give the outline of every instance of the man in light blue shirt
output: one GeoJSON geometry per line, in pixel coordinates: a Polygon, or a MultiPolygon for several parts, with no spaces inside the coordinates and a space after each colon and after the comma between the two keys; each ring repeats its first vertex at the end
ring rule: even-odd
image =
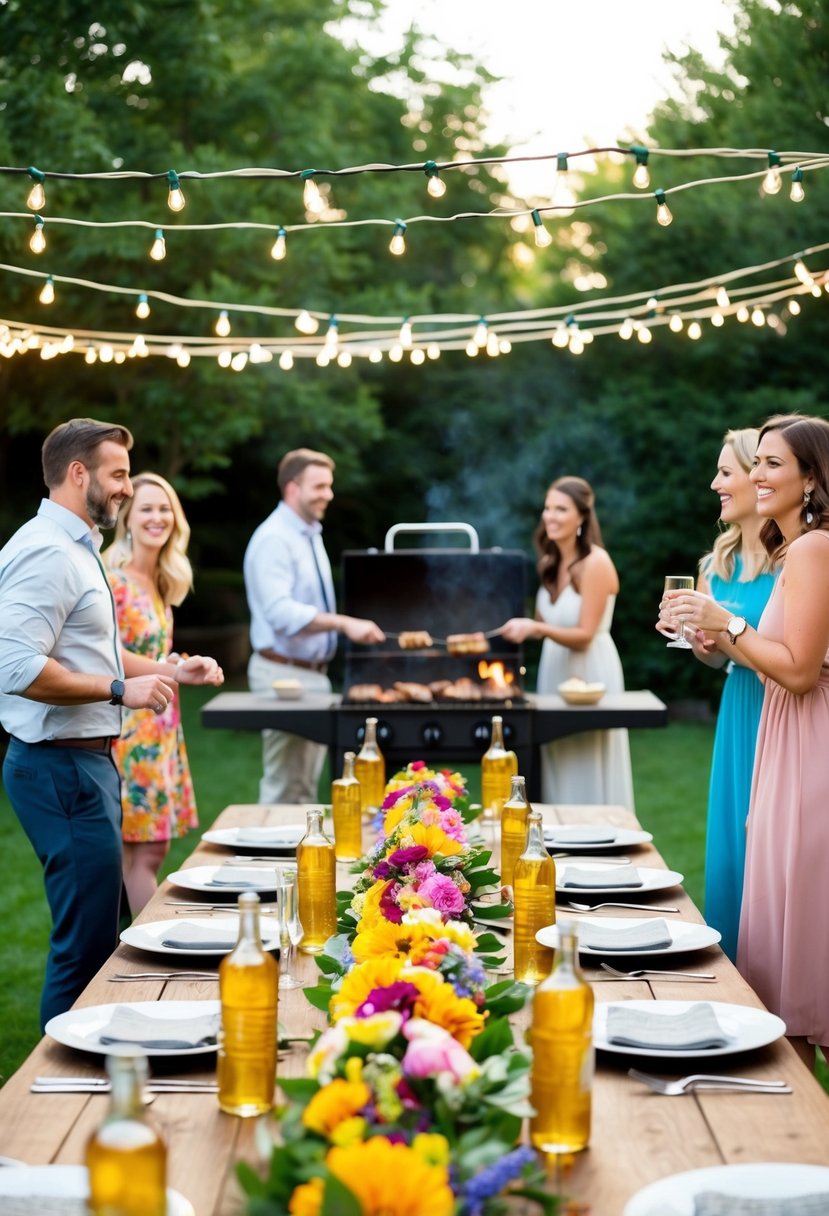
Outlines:
{"type": "Polygon", "coordinates": [[[3,768],[4,784],[14,809],[43,866],[46,891],[53,922],[41,1007],[42,1024],[69,1008],[112,951],[116,943],[122,882],[120,781],[111,754],[112,739],[121,733],[121,705],[164,712],[177,683],[221,683],[223,675],[213,660],[196,657],[184,664],[157,663],[121,650],[113,599],[100,558],[101,528],[114,527],[120,504],[132,494],[128,453],[134,441],[126,428],[89,419],[75,419],[54,429],[43,444],[43,474],[50,496],[0,551],[0,721],[11,736],[3,768]]]}
{"type": "MultiPolygon", "coordinates": [[[[326,669],[336,650],[338,632],[356,643],[371,645],[384,641],[385,635],[375,622],[337,613],[330,564],[322,542],[322,520],[333,495],[334,461],[326,454],[303,448],[285,454],[278,467],[278,482],[283,500],[252,536],[244,556],[244,575],[251,620],[252,654],[247,671],[251,691],[270,692],[274,679],[293,678],[310,692],[331,692],[326,669]]],[[[263,775],[258,796],[263,803],[296,803],[316,801],[325,748],[321,745],[281,731],[263,730],[263,775]]]]}

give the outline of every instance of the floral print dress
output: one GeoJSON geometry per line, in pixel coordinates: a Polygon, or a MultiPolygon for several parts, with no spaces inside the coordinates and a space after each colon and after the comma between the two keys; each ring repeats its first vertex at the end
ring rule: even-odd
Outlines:
{"type": "MultiPolygon", "coordinates": [[[[184,835],[198,824],[194,794],[182,729],[178,699],[175,695],[160,716],[148,709],[123,709],[121,738],[114,743],[113,756],[122,778],[123,840],[130,843],[163,841],[184,835]]],[[[121,640],[127,650],[160,661],[170,653],[172,642],[172,610],[164,606],[157,594],[149,591],[121,568],[107,571],[114,597],[121,640]]]]}

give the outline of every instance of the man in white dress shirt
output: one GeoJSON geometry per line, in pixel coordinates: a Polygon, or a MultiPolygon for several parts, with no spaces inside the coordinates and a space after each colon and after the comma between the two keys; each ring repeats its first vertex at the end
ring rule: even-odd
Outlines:
{"type": "MultiPolygon", "coordinates": [[[[334,461],[326,454],[303,448],[286,453],[278,467],[278,482],[283,500],[253,534],[244,556],[244,575],[251,620],[251,655],[247,676],[252,692],[270,691],[275,679],[297,679],[308,692],[331,692],[327,668],[335,653],[338,632],[356,643],[370,645],[384,641],[385,635],[376,622],[337,613],[330,565],[322,540],[322,520],[333,497],[334,461]]],[[[263,775],[258,798],[264,803],[299,803],[317,801],[319,779],[326,747],[282,731],[264,730],[263,737],[263,775]]]]}

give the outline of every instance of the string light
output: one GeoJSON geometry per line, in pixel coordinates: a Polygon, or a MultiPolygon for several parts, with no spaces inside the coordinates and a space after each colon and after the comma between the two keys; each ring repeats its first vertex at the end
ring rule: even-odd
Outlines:
{"type": "Polygon", "coordinates": [[[114,350],[112,346],[108,344],[105,344],[100,347],[99,358],[102,363],[109,363],[113,361],[114,354],[114,350]]]}
{"type": "Polygon", "coordinates": [[[275,260],[280,261],[285,259],[287,255],[286,231],[283,227],[279,227],[277,231],[277,235],[271,250],[271,257],[275,260]]]}
{"type": "Polygon", "coordinates": [[[221,310],[215,324],[214,329],[217,336],[224,338],[228,336],[231,332],[231,325],[227,310],[221,310]]]}
{"type": "Polygon", "coordinates": [[[730,299],[727,291],[724,286],[720,285],[717,290],[716,295],[716,303],[721,308],[728,308],[730,304],[730,299]]]}
{"type": "Polygon", "coordinates": [[[191,363],[191,357],[189,351],[181,347],[176,356],[176,361],[179,367],[186,368],[191,363]]]}
{"type": "Polygon", "coordinates": [[[803,285],[810,288],[814,281],[813,276],[811,275],[802,259],[798,259],[794,266],[794,274],[803,285]]]}
{"type": "Polygon", "coordinates": [[[304,170],[301,175],[304,180],[303,199],[305,210],[314,215],[320,215],[325,209],[325,201],[313,176],[316,170],[304,170]]]}
{"type": "Polygon", "coordinates": [[[349,367],[352,362],[352,356],[350,352],[346,350],[341,350],[337,356],[337,362],[340,367],[345,368],[349,367]]]}
{"type": "Polygon", "coordinates": [[[656,218],[660,226],[665,227],[669,226],[673,222],[673,217],[667,203],[666,192],[662,189],[657,189],[654,194],[657,204],[657,209],[656,218]]]}
{"type": "Polygon", "coordinates": [[[802,184],[803,180],[803,171],[798,165],[792,173],[790,195],[790,201],[797,203],[804,201],[805,197],[805,191],[802,184]]]}
{"type": "Polygon", "coordinates": [[[649,344],[652,340],[652,333],[650,328],[646,325],[641,325],[637,332],[637,338],[641,344],[649,344]]]}
{"type": "Polygon", "coordinates": [[[473,358],[477,356],[479,352],[479,347],[474,341],[470,339],[465,348],[465,352],[468,357],[473,358]]]}
{"type": "Polygon", "coordinates": [[[303,308],[296,317],[294,324],[297,331],[305,335],[312,335],[316,333],[319,327],[319,321],[303,308]]]}
{"type": "Polygon", "coordinates": [[[85,363],[89,365],[94,364],[97,360],[97,352],[93,344],[89,344],[87,347],[84,358],[85,363]]]}
{"type": "Polygon", "coordinates": [[[669,321],[669,328],[671,332],[678,333],[682,331],[683,327],[683,321],[681,315],[675,312],[671,314],[669,321]]]}
{"type": "Polygon", "coordinates": [[[39,301],[45,305],[49,305],[53,303],[55,298],[54,282],[52,276],[48,276],[39,295],[39,301]]]}
{"type": "Polygon", "coordinates": [[[243,370],[247,364],[248,360],[248,356],[246,352],[238,352],[231,358],[230,365],[231,369],[238,372],[243,370]]]}
{"type": "Polygon", "coordinates": [[[166,256],[166,244],[163,231],[160,227],[155,230],[155,235],[153,243],[150,249],[150,259],[157,261],[162,261],[166,256]]]}
{"type": "Polygon", "coordinates": [[[636,161],[636,168],[633,175],[632,181],[634,186],[640,189],[647,189],[650,184],[650,176],[648,168],[649,150],[641,145],[631,145],[629,150],[634,154],[636,161]]]}
{"type": "Polygon", "coordinates": [[[31,165],[27,171],[34,184],[32,186],[26,201],[27,208],[35,212],[39,212],[45,209],[46,202],[46,198],[44,186],[45,174],[31,165]]]}
{"type": "Polygon", "coordinates": [[[390,361],[396,363],[400,362],[402,360],[404,352],[402,347],[399,343],[395,343],[389,350],[388,355],[390,361]]]}
{"type": "Polygon", "coordinates": [[[336,352],[339,338],[337,317],[331,315],[325,337],[325,348],[332,358],[336,352]]]}
{"type": "Polygon", "coordinates": [[[763,311],[759,306],[755,306],[751,313],[751,321],[757,328],[762,327],[765,323],[765,315],[763,311]]]}
{"type": "Polygon", "coordinates": [[[744,323],[748,321],[750,317],[750,313],[748,307],[744,305],[741,305],[735,314],[738,321],[744,323]]]}
{"type": "Polygon", "coordinates": [[[426,354],[428,359],[433,360],[439,359],[441,353],[439,345],[434,342],[430,342],[426,348],[426,354]]]}
{"type": "Polygon", "coordinates": [[[145,319],[149,317],[151,309],[149,303],[147,293],[141,293],[138,298],[138,302],[135,311],[136,316],[140,319],[145,319]]]}
{"type": "Polygon", "coordinates": [[[479,349],[486,345],[488,336],[488,328],[485,320],[482,316],[477,323],[472,340],[479,349]]]}
{"type": "Polygon", "coordinates": [[[223,349],[218,356],[218,363],[221,368],[229,368],[231,363],[232,355],[231,351],[227,349],[223,349]]]}
{"type": "Polygon", "coordinates": [[[394,255],[399,256],[405,253],[406,249],[405,234],[407,227],[406,223],[399,218],[395,222],[393,235],[389,245],[390,252],[394,255]]]}
{"type": "Polygon", "coordinates": [[[169,187],[167,203],[170,210],[177,213],[182,211],[186,204],[185,196],[181,188],[179,178],[175,171],[171,169],[167,173],[167,178],[169,187]]]}
{"type": "Polygon", "coordinates": [[[411,348],[412,344],[412,327],[407,316],[401,325],[398,337],[400,345],[405,349],[411,348]]]}
{"type": "Polygon", "coordinates": [[[800,314],[801,310],[799,302],[795,299],[791,299],[788,303],[788,310],[792,316],[796,316],[800,314]]]}
{"type": "Polygon", "coordinates": [[[432,198],[437,199],[444,196],[447,188],[445,183],[440,176],[436,162],[429,160],[424,164],[424,171],[427,177],[427,192],[432,198]]]}
{"type": "Polygon", "coordinates": [[[765,194],[772,195],[776,194],[780,191],[782,184],[782,180],[779,168],[781,161],[780,155],[774,151],[769,151],[768,156],[768,168],[762,184],[762,190],[765,194]]]}
{"type": "Polygon", "coordinates": [[[486,342],[486,353],[491,357],[495,357],[501,355],[501,345],[497,335],[494,331],[489,331],[486,342]]]}
{"type": "Polygon", "coordinates": [[[702,329],[700,323],[695,320],[688,325],[687,332],[688,338],[694,341],[701,339],[702,334],[702,329]]]}
{"type": "Polygon", "coordinates": [[[46,249],[46,240],[44,232],[44,220],[39,214],[34,215],[35,227],[29,242],[29,247],[32,252],[36,254],[40,254],[46,249]]]}
{"type": "Polygon", "coordinates": [[[569,338],[567,325],[564,323],[560,323],[555,330],[551,340],[553,346],[557,348],[562,349],[568,345],[569,338]]]}
{"type": "Polygon", "coordinates": [[[414,348],[411,352],[410,357],[411,363],[415,365],[422,365],[425,361],[426,356],[424,351],[420,348],[414,348]]]}
{"type": "Polygon", "coordinates": [[[544,225],[537,208],[531,211],[531,216],[534,227],[534,237],[536,246],[542,248],[551,246],[553,238],[544,225]]]}
{"type": "Polygon", "coordinates": [[[723,326],[724,322],[723,314],[719,311],[715,311],[710,318],[712,326],[718,328],[723,326]]]}
{"type": "Polygon", "coordinates": [[[375,347],[370,350],[368,357],[370,363],[375,364],[382,362],[382,352],[379,348],[375,347]]]}
{"type": "Polygon", "coordinates": [[[292,351],[289,349],[285,349],[280,355],[278,362],[280,368],[285,371],[291,370],[294,365],[294,360],[292,351]]]}
{"type": "Polygon", "coordinates": [[[552,196],[552,200],[553,205],[560,205],[568,200],[569,194],[569,190],[567,182],[568,162],[568,157],[567,153],[557,153],[557,166],[552,196]]]}

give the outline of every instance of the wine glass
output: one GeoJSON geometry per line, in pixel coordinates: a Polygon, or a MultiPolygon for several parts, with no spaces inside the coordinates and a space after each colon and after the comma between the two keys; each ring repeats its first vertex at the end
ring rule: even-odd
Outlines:
{"type": "MultiPolygon", "coordinates": [[[[664,590],[695,590],[695,580],[693,576],[686,576],[670,575],[665,577],[664,590]]],[[[673,640],[667,641],[667,647],[671,648],[692,649],[691,645],[684,636],[684,624],[681,620],[676,622],[677,632],[673,640]]]]}
{"type": "Polygon", "coordinates": [[[277,867],[276,903],[277,907],[277,918],[280,940],[280,964],[279,987],[283,989],[293,989],[303,987],[303,982],[291,973],[291,964],[295,947],[302,938],[302,930],[298,916],[298,890],[297,867],[289,864],[277,867]]]}

